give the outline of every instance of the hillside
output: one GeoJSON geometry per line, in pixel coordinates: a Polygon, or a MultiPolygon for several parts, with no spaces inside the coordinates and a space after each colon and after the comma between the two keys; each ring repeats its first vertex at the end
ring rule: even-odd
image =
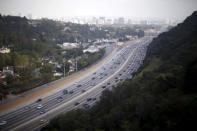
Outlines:
{"type": "Polygon", "coordinates": [[[78,110],[69,112],[51,121],[48,126],[41,130],[46,131],[64,131],[62,130],[71,131],[114,131],[176,131],[197,130],[196,124],[197,114],[197,39],[197,12],[195,12],[183,22],[168,32],[163,33],[153,40],[149,46],[147,55],[144,64],[136,74],[132,80],[128,80],[114,89],[112,92],[106,90],[103,94],[100,101],[92,108],[88,110],[78,110]]]}

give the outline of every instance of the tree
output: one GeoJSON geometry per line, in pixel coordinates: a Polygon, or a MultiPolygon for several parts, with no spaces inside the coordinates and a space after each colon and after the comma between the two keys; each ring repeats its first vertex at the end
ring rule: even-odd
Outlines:
{"type": "Polygon", "coordinates": [[[53,69],[53,66],[50,64],[46,64],[45,67],[44,65],[40,71],[42,74],[51,74],[53,69]]]}
{"type": "Polygon", "coordinates": [[[69,65],[68,61],[65,61],[64,63],[65,73],[69,71],[70,63],[69,65]]]}
{"type": "Polygon", "coordinates": [[[29,62],[29,57],[26,55],[21,55],[16,53],[15,60],[14,61],[14,65],[19,68],[23,68],[27,66],[28,66],[29,62]]]}
{"type": "Polygon", "coordinates": [[[53,70],[53,66],[50,64],[46,64],[48,65],[43,66],[40,71],[43,79],[45,81],[43,82],[48,82],[52,80],[53,76],[52,72],[53,70]]]}
{"type": "Polygon", "coordinates": [[[6,77],[6,81],[8,85],[12,83],[13,83],[14,79],[14,76],[10,75],[7,75],[6,77]]]}

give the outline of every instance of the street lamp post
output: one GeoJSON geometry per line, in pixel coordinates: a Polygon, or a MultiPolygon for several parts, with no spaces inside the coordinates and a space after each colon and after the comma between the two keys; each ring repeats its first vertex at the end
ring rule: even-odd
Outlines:
{"type": "Polygon", "coordinates": [[[75,62],[76,68],[76,72],[78,70],[77,63],[77,59],[74,60],[76,60],[75,62]]]}
{"type": "Polygon", "coordinates": [[[63,73],[64,75],[63,76],[65,77],[65,58],[63,58],[63,73]]]}

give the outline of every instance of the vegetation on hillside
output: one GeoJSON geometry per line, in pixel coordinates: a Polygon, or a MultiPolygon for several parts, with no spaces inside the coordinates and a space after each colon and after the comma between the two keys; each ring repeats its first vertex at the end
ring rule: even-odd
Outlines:
{"type": "Polygon", "coordinates": [[[89,53],[87,52],[86,54],[82,55],[82,56],[78,61],[78,68],[79,70],[91,65],[93,63],[100,59],[104,56],[105,50],[106,49],[102,49],[98,52],[94,53],[89,53]]]}
{"type": "Polygon", "coordinates": [[[89,110],[82,110],[82,109],[71,111],[63,115],[56,118],[50,122],[48,126],[42,129],[44,131],[115,131],[176,131],[197,130],[196,124],[197,114],[197,12],[194,12],[191,16],[186,19],[183,23],[172,29],[168,32],[163,33],[153,40],[149,47],[147,55],[143,65],[136,74],[132,80],[128,80],[114,89],[113,91],[105,91],[101,97],[101,100],[89,110]]]}

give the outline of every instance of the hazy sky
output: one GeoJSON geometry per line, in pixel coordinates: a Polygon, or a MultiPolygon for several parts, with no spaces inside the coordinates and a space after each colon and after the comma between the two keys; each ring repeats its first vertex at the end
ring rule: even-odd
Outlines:
{"type": "Polygon", "coordinates": [[[175,19],[182,19],[191,14],[195,10],[197,10],[197,0],[0,0],[0,14],[7,14],[16,15],[20,13],[23,15],[32,14],[33,17],[48,17],[52,18],[54,17],[75,16],[102,16],[117,17],[121,16],[126,17],[149,18],[175,19]]]}

